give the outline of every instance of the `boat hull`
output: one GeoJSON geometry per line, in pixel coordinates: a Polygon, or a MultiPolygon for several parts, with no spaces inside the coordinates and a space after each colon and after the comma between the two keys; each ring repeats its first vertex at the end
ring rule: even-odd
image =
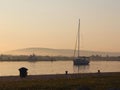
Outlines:
{"type": "Polygon", "coordinates": [[[80,58],[77,58],[73,60],[74,65],[89,65],[89,61],[90,62],[88,57],[84,57],[80,58]]]}

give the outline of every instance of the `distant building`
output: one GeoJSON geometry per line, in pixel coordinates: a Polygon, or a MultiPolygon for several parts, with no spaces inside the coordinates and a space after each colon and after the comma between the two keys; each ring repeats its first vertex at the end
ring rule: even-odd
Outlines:
{"type": "Polygon", "coordinates": [[[29,56],[28,59],[28,60],[33,61],[37,60],[37,58],[35,54],[33,54],[29,56]]]}

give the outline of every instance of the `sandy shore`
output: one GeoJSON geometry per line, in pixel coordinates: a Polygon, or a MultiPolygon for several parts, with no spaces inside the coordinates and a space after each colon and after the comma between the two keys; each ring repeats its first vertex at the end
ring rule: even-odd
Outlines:
{"type": "Polygon", "coordinates": [[[106,72],[102,73],[88,73],[74,74],[66,74],[68,75],[64,74],[58,74],[44,75],[29,75],[25,78],[21,78],[18,76],[2,76],[0,77],[0,81],[15,81],[28,80],[43,80],[54,79],[65,78],[69,78],[67,79],[72,78],[70,79],[75,78],[79,78],[86,77],[91,76],[89,77],[102,76],[112,76],[116,75],[120,76],[120,72],[106,72]]]}

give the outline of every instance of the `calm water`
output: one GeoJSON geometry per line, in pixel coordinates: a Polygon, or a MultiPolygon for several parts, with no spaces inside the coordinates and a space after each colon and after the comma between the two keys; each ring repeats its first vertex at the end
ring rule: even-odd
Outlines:
{"type": "Polygon", "coordinates": [[[65,73],[66,69],[69,73],[87,73],[91,72],[89,73],[97,72],[98,69],[102,71],[100,72],[120,72],[120,61],[91,61],[89,66],[75,66],[73,65],[73,61],[56,61],[50,62],[52,61],[48,62],[50,61],[44,62],[46,61],[32,62],[24,62],[26,61],[20,62],[9,62],[5,61],[7,62],[0,62],[0,76],[12,76],[19,75],[19,73],[18,69],[21,67],[25,67],[29,69],[28,72],[29,75],[33,75],[48,74],[61,74],[65,73]]]}

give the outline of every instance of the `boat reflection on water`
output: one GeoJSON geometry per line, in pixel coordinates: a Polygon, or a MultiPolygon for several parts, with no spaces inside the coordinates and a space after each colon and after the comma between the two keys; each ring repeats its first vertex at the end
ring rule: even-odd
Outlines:
{"type": "Polygon", "coordinates": [[[73,65],[74,74],[75,73],[85,73],[89,72],[89,65],[73,65]]]}

